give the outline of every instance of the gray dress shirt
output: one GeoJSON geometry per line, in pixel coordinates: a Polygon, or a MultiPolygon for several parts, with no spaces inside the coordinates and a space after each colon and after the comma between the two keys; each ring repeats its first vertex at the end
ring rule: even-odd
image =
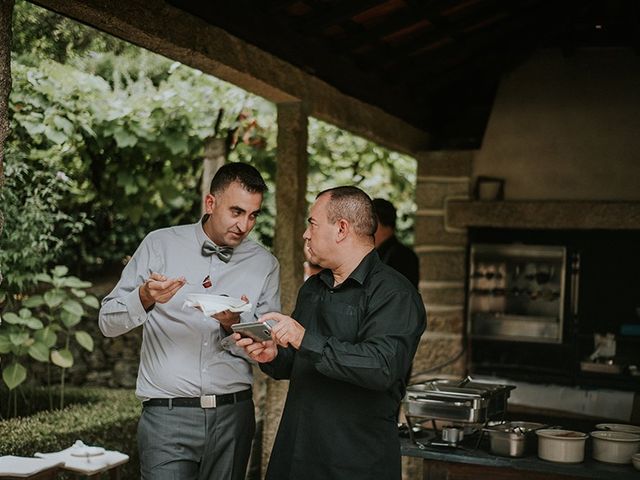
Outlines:
{"type": "Polygon", "coordinates": [[[120,280],[113,290],[103,301],[99,316],[99,327],[106,337],[116,337],[142,325],[143,335],[136,393],[142,400],[150,398],[195,397],[207,394],[225,394],[250,388],[252,381],[252,368],[243,350],[235,346],[216,320],[191,307],[182,307],[188,293],[226,294],[232,297],[246,295],[253,306],[252,310],[241,314],[241,322],[255,321],[260,315],[272,311],[280,311],[279,286],[279,264],[275,257],[253,240],[247,238],[235,249],[230,261],[224,264],[215,254],[207,258],[201,254],[201,246],[207,238],[200,222],[194,224],[162,229],[150,233],[142,242],[124,269],[120,280]],[[139,297],[139,288],[153,271],[171,278],[184,276],[187,282],[168,303],[155,305],[149,313],[145,312],[139,297]],[[207,289],[203,284],[208,276],[213,284],[207,289]]]}

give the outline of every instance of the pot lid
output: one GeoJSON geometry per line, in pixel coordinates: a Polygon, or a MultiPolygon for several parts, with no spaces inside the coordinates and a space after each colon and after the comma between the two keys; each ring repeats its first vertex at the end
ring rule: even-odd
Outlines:
{"type": "Polygon", "coordinates": [[[542,437],[547,438],[562,440],[567,440],[571,441],[587,439],[588,435],[582,432],[569,430],[557,429],[542,429],[535,431],[537,435],[542,437]]]}
{"type": "Polygon", "coordinates": [[[603,440],[607,440],[617,442],[640,442],[640,434],[637,434],[619,431],[595,431],[591,433],[591,437],[603,440]]]}
{"type": "Polygon", "coordinates": [[[626,432],[631,433],[640,434],[640,426],[626,424],[610,423],[601,423],[596,425],[596,427],[598,430],[626,432]]]}

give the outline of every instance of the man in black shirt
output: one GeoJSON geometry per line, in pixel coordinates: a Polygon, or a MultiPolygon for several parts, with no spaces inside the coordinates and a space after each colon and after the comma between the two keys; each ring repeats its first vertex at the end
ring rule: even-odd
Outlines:
{"type": "Polygon", "coordinates": [[[404,275],[414,286],[417,290],[419,279],[419,261],[417,256],[411,249],[400,242],[395,235],[396,221],[397,216],[395,208],[391,202],[377,197],[373,202],[378,222],[378,226],[375,235],[375,246],[382,261],[395,269],[404,275]]]}
{"type": "Polygon", "coordinates": [[[374,248],[375,216],[370,198],[357,187],[338,187],[320,193],[310,211],[309,224],[304,234],[309,259],[325,269],[309,278],[300,289],[292,317],[277,313],[264,314],[259,320],[277,320],[272,330],[272,341],[258,342],[235,336],[238,345],[243,346],[250,357],[260,363],[261,369],[275,379],[290,379],[288,395],[266,475],[266,480],[289,480],[364,479],[397,480],[401,478],[400,448],[395,415],[405,390],[405,376],[416,350],[420,337],[426,326],[426,314],[421,297],[404,276],[381,262],[374,248]]]}

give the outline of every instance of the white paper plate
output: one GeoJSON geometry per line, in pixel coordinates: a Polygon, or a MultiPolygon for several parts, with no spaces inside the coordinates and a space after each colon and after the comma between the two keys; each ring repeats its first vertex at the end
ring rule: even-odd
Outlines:
{"type": "Polygon", "coordinates": [[[233,312],[241,312],[250,311],[252,307],[251,303],[245,303],[242,299],[238,298],[221,295],[203,294],[188,294],[185,301],[184,306],[199,308],[202,311],[208,316],[227,310],[233,312]]]}

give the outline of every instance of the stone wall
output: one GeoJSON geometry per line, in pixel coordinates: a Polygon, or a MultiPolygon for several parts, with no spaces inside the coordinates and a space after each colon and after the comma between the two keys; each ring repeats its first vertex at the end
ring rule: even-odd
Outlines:
{"type": "MultiPolygon", "coordinates": [[[[463,342],[467,235],[465,229],[452,228],[447,221],[447,204],[451,201],[467,200],[469,196],[473,151],[443,152],[423,152],[418,155],[418,174],[416,190],[417,215],[415,225],[415,250],[419,257],[421,274],[420,291],[425,302],[428,316],[427,325],[414,360],[412,381],[416,382],[446,374],[450,375],[463,376],[466,370],[466,358],[463,342]]],[[[422,478],[422,459],[403,457],[403,479],[410,480],[422,478]]]]}
{"type": "Polygon", "coordinates": [[[466,230],[451,227],[447,220],[447,204],[451,201],[469,199],[470,179],[473,157],[473,151],[439,151],[435,152],[424,152],[418,155],[418,174],[416,192],[417,212],[415,249],[419,256],[421,265],[421,276],[420,289],[428,311],[428,327],[421,341],[414,363],[414,380],[421,380],[441,374],[463,375],[465,371],[465,357],[463,351],[466,253],[467,237],[466,230]]]}

